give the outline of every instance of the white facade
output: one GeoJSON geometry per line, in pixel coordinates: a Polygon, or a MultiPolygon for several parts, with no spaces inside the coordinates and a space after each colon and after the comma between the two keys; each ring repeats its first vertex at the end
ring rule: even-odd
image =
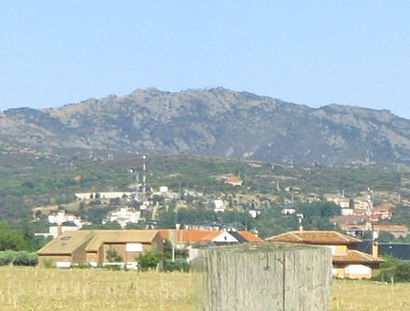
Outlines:
{"type": "Polygon", "coordinates": [[[291,215],[296,213],[296,209],[294,208],[283,208],[282,213],[284,215],[291,215]]]}
{"type": "Polygon", "coordinates": [[[365,277],[371,277],[372,275],[372,270],[370,267],[358,264],[354,265],[350,265],[345,268],[345,276],[349,278],[365,277]]]}
{"type": "Polygon", "coordinates": [[[111,212],[102,222],[104,224],[108,222],[118,222],[122,228],[125,228],[128,223],[137,223],[140,221],[141,217],[141,212],[129,207],[122,207],[118,209],[111,212]]]}
{"type": "Polygon", "coordinates": [[[212,238],[212,242],[218,242],[223,243],[221,242],[228,243],[238,243],[238,240],[235,238],[229,233],[225,231],[224,231],[213,239],[212,238]]]}
{"type": "Polygon", "coordinates": [[[63,261],[57,261],[56,263],[56,267],[59,268],[70,268],[72,264],[72,263],[68,261],[69,262],[63,261]]]}
{"type": "Polygon", "coordinates": [[[221,200],[217,199],[219,200],[214,200],[213,204],[214,206],[214,211],[215,213],[220,212],[224,212],[225,210],[224,204],[223,200],[221,200]]]}
{"type": "Polygon", "coordinates": [[[252,218],[256,218],[261,212],[259,210],[251,209],[253,210],[249,210],[249,214],[252,218]]]}
{"type": "Polygon", "coordinates": [[[167,193],[168,191],[168,187],[166,186],[160,186],[159,188],[159,192],[163,194],[163,193],[167,193]]]}
{"type": "Polygon", "coordinates": [[[344,216],[354,215],[354,210],[350,208],[342,208],[341,211],[341,215],[344,216]]]}
{"type": "Polygon", "coordinates": [[[57,214],[52,214],[48,216],[48,222],[54,224],[61,224],[65,222],[71,222],[80,227],[82,226],[81,222],[81,218],[71,214],[65,214],[67,213],[63,210],[56,213],[57,214]]]}

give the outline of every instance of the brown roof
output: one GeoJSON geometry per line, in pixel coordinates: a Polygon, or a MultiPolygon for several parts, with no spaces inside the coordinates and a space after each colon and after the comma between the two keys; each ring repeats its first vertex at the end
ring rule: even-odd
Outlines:
{"type": "Polygon", "coordinates": [[[267,238],[266,241],[273,242],[301,243],[309,244],[324,245],[345,245],[357,243],[361,243],[361,240],[345,235],[335,231],[292,231],[294,232],[289,232],[267,238]]]}
{"type": "Polygon", "coordinates": [[[236,185],[240,185],[244,182],[241,179],[235,176],[234,176],[227,178],[225,181],[225,183],[236,185]]]}
{"type": "Polygon", "coordinates": [[[98,251],[99,247],[103,244],[107,244],[138,243],[151,243],[159,232],[158,230],[94,230],[93,233],[93,237],[90,241],[85,250],[88,252],[98,251]]]}
{"type": "Polygon", "coordinates": [[[348,250],[348,252],[344,255],[334,255],[333,258],[333,263],[359,263],[364,264],[381,263],[384,261],[383,260],[379,258],[374,257],[368,254],[355,250],[348,250]]]}
{"type": "Polygon", "coordinates": [[[264,240],[259,237],[255,235],[248,231],[236,231],[248,242],[261,242],[264,240]]]}
{"type": "Polygon", "coordinates": [[[90,231],[83,231],[73,231],[64,233],[61,237],[56,238],[48,243],[36,252],[40,255],[54,255],[59,254],[70,255],[79,247],[90,240],[94,234],[90,231]]]}
{"type": "Polygon", "coordinates": [[[79,247],[85,243],[89,243],[86,247],[86,251],[91,252],[98,251],[98,248],[104,243],[108,244],[113,243],[151,243],[159,232],[158,230],[78,230],[80,231],[65,232],[62,236],[51,241],[37,252],[39,255],[64,254],[71,255],[79,247]]]}

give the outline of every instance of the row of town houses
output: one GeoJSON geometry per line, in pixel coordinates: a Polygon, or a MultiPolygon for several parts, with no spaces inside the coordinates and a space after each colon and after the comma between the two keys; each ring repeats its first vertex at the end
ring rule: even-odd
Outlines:
{"type": "Polygon", "coordinates": [[[37,252],[39,256],[39,264],[52,263],[57,267],[85,266],[98,267],[112,264],[109,260],[108,252],[114,250],[122,258],[124,266],[137,266],[138,257],[149,251],[164,252],[164,243],[169,242],[174,248],[187,250],[189,255],[187,259],[190,263],[197,257],[200,249],[242,243],[299,243],[328,247],[333,257],[333,276],[339,278],[370,278],[376,276],[383,261],[379,256],[378,244],[372,243],[370,252],[359,251],[357,246],[363,243],[360,239],[334,231],[304,231],[304,230],[288,232],[275,236],[270,237],[264,240],[255,234],[247,231],[225,230],[196,230],[180,228],[175,229],[149,230],[82,230],[65,232],[52,240],[37,252]]]}

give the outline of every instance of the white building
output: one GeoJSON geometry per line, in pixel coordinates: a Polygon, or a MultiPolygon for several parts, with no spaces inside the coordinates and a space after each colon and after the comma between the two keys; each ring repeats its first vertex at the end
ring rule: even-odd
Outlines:
{"type": "Polygon", "coordinates": [[[82,225],[82,223],[81,218],[71,214],[67,214],[64,210],[60,210],[55,214],[50,214],[48,217],[48,222],[52,224],[62,224],[68,222],[73,223],[77,226],[81,227],[82,225]]]}
{"type": "Polygon", "coordinates": [[[125,228],[128,223],[137,223],[140,221],[141,217],[141,212],[129,207],[122,207],[120,208],[115,210],[109,213],[105,219],[101,222],[104,224],[108,222],[115,222],[119,223],[122,228],[125,228]]]}
{"type": "Polygon", "coordinates": [[[252,218],[256,218],[259,214],[260,216],[261,211],[260,210],[252,209],[250,211],[249,209],[249,214],[252,218]]]}
{"type": "Polygon", "coordinates": [[[54,239],[63,233],[71,231],[76,231],[82,228],[83,225],[89,223],[83,222],[81,218],[71,214],[66,213],[64,210],[60,210],[54,214],[50,214],[48,217],[48,222],[53,225],[49,227],[49,231],[47,235],[53,236],[54,239]]]}
{"type": "Polygon", "coordinates": [[[341,215],[343,216],[347,216],[354,215],[354,209],[350,208],[342,208],[341,211],[341,215]]]}
{"type": "Polygon", "coordinates": [[[167,193],[169,191],[167,186],[160,186],[159,188],[159,192],[163,194],[163,193],[167,193]]]}
{"type": "Polygon", "coordinates": [[[214,209],[214,211],[215,213],[222,212],[222,214],[225,210],[224,204],[223,200],[218,199],[213,201],[214,209]]]}

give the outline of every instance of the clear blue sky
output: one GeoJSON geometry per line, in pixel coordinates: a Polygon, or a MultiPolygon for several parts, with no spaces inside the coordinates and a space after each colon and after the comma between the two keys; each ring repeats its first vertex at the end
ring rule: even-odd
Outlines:
{"type": "Polygon", "coordinates": [[[247,91],[317,108],[332,103],[390,110],[401,117],[410,118],[410,0],[347,0],[343,1],[321,0],[265,0],[251,1],[231,0],[182,1],[72,0],[68,1],[44,0],[31,1],[1,0],[0,5],[0,110],[16,107],[46,108],[56,107],[94,97],[100,98],[110,94],[125,95],[138,88],[155,87],[162,90],[173,91],[221,86],[238,91],[247,91]]]}

